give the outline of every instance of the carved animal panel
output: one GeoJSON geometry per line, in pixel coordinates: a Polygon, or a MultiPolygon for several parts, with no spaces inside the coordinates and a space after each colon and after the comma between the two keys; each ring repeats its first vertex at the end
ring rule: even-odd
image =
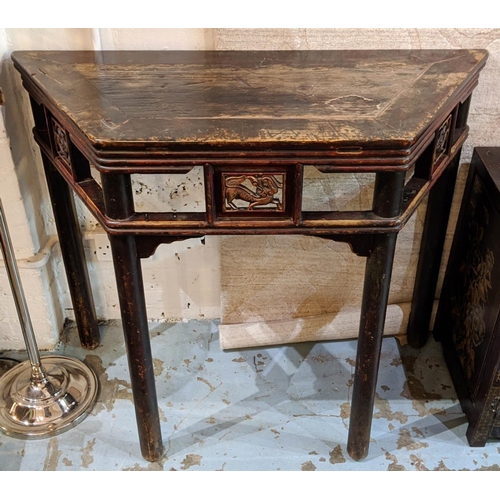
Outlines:
{"type": "Polygon", "coordinates": [[[269,211],[284,212],[285,174],[253,173],[222,173],[222,184],[223,212],[264,210],[269,211]]]}

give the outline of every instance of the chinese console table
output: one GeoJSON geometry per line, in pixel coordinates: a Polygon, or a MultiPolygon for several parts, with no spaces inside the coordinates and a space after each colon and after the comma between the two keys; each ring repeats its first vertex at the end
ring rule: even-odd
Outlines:
{"type": "Polygon", "coordinates": [[[461,148],[468,134],[467,119],[471,95],[488,54],[482,50],[449,50],[389,51],[206,51],[14,52],[12,58],[30,96],[35,125],[34,133],[41,152],[82,346],[95,349],[99,342],[99,333],[72,192],[79,196],[110,237],[142,454],[149,461],[159,460],[163,451],[140,261],[152,255],[159,244],[208,235],[301,234],[346,242],[358,256],[367,258],[347,450],[356,461],[367,456],[385,316],[397,235],[428,193],[429,198],[408,329],[409,343],[421,347],[427,339],[432,307],[461,148]],[[141,213],[135,209],[131,174],[185,174],[197,165],[204,167],[205,211],[141,213]],[[371,210],[315,212],[302,210],[302,172],[308,164],[329,175],[345,172],[376,174],[371,210]],[[95,167],[100,174],[100,183],[91,175],[95,167]]]}

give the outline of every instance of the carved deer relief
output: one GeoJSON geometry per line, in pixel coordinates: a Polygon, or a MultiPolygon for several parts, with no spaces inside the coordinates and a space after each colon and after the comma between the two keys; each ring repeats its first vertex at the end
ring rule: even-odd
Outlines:
{"type": "Polygon", "coordinates": [[[276,210],[283,211],[283,175],[253,174],[243,174],[241,175],[223,175],[222,180],[224,207],[224,211],[241,210],[252,210],[258,206],[263,207],[267,205],[274,205],[276,210]],[[235,201],[245,202],[247,206],[237,205],[235,201]],[[277,178],[281,177],[281,181],[277,178]]]}

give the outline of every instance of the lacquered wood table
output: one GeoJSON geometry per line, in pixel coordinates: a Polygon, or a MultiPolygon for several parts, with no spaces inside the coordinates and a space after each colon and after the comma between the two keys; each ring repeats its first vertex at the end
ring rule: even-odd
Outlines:
{"type": "Polygon", "coordinates": [[[140,260],[151,256],[159,244],[208,235],[301,234],[347,242],[356,254],[367,259],[347,449],[352,458],[359,460],[367,455],[385,316],[397,235],[429,192],[429,200],[408,332],[410,344],[421,347],[426,340],[460,152],[468,132],[467,119],[471,95],[488,54],[482,50],[419,51],[312,51],[198,52],[186,51],[140,52],[14,52],[12,58],[30,96],[35,124],[34,134],[41,151],[81,341],[89,349],[99,344],[99,334],[72,192],[79,196],[108,234],[112,250],[142,454],[149,461],[159,460],[163,452],[140,260]],[[367,211],[313,212],[302,210],[302,177],[306,164],[332,176],[342,172],[371,172],[376,175],[372,209],[367,211]],[[131,174],[180,174],[200,165],[204,168],[205,212],[145,213],[135,210],[131,174]],[[91,175],[93,166],[100,172],[100,184],[91,175]]]}

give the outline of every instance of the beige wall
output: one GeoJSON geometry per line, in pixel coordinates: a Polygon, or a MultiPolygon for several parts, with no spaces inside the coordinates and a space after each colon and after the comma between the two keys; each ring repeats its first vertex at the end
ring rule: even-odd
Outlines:
{"type": "MultiPolygon", "coordinates": [[[[14,50],[34,50],[153,49],[163,50],[178,49],[202,50],[213,45],[211,30],[192,29],[0,29],[0,85],[3,89],[6,101],[0,119],[0,195],[6,207],[6,215],[19,264],[22,280],[40,349],[52,348],[57,341],[65,318],[74,318],[58,245],[54,245],[55,228],[38,152],[31,135],[32,121],[26,92],[22,88],[19,76],[12,66],[9,55],[14,50]]],[[[219,268],[219,239],[208,238],[203,242],[194,240],[161,247],[153,257],[143,262],[146,297],[149,317],[154,319],[178,320],[196,318],[216,318],[220,317],[219,268]]],[[[96,256],[96,233],[101,236],[102,230],[81,203],[77,202],[98,316],[103,319],[115,319],[120,317],[112,263],[109,259],[99,260],[96,256]]],[[[0,302],[0,350],[24,348],[24,345],[5,269],[0,266],[0,291],[5,299],[0,302]]],[[[146,179],[147,186],[166,194],[158,203],[171,204],[170,192],[156,189],[165,179],[160,176],[146,179]]],[[[197,179],[192,176],[179,182],[187,186],[187,191],[195,194],[188,202],[195,204],[200,194],[196,191],[197,179]]],[[[138,196],[138,204],[147,201],[147,197],[138,196]]],[[[175,209],[180,200],[174,198],[172,202],[175,209]]],[[[136,178],[135,187],[145,179],[136,178]]]]}
{"type": "MultiPolygon", "coordinates": [[[[221,241],[221,345],[226,348],[244,347],[256,344],[274,344],[294,341],[351,338],[357,336],[365,260],[352,254],[346,244],[301,236],[223,237],[221,241]]],[[[469,121],[471,133],[464,147],[453,212],[447,234],[445,262],[448,254],[468,164],[474,145],[500,145],[500,65],[500,30],[496,29],[279,29],[223,29],[216,32],[216,47],[223,50],[320,49],[419,49],[488,48],[490,55],[473,98],[469,121]]],[[[390,294],[386,334],[404,334],[409,314],[425,209],[423,205],[399,235],[390,294]]],[[[303,193],[309,203],[333,197],[332,206],[355,210],[369,203],[374,179],[363,175],[325,176],[313,170],[307,171],[303,193]]]]}

